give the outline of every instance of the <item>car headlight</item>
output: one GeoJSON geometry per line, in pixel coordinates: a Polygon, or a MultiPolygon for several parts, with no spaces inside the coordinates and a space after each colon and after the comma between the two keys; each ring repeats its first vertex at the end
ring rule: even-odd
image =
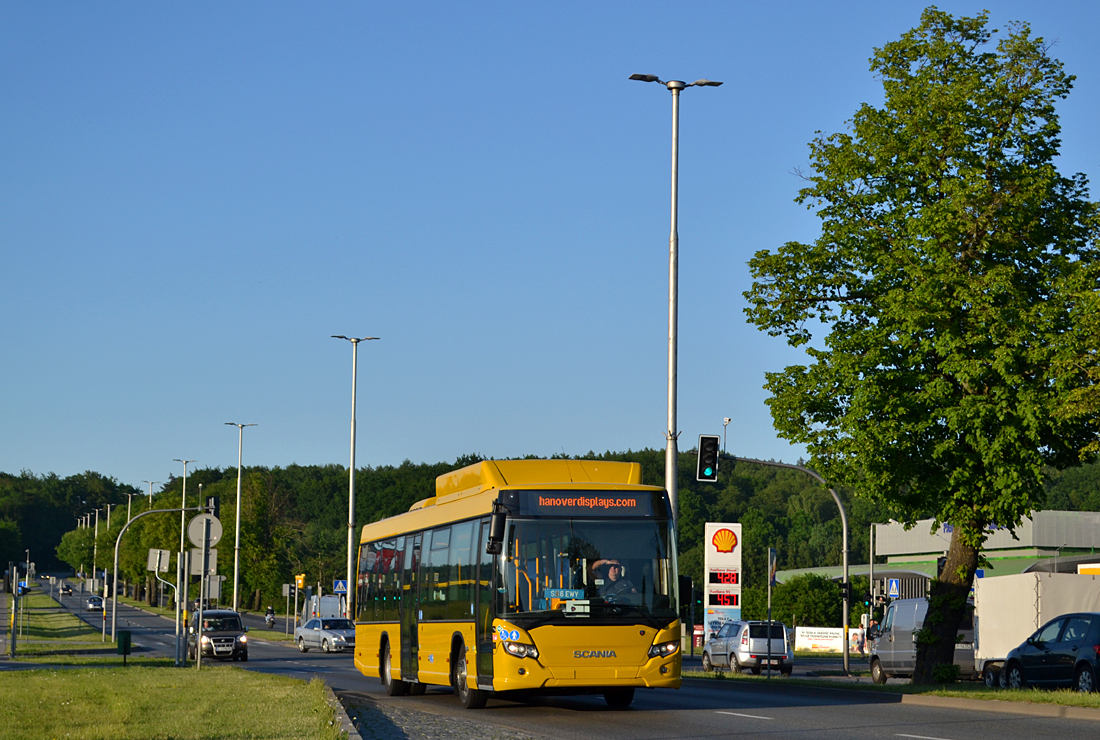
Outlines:
{"type": "Polygon", "coordinates": [[[338,635],[334,637],[334,641],[337,642],[346,642],[346,639],[342,636],[338,635]]]}
{"type": "Polygon", "coordinates": [[[529,657],[532,658],[537,658],[539,654],[537,649],[534,645],[516,642],[503,641],[504,649],[511,654],[521,658],[529,657]]]}
{"type": "Polygon", "coordinates": [[[679,641],[664,642],[666,643],[655,644],[650,647],[648,654],[650,658],[657,657],[667,657],[674,654],[679,648],[679,641]]]}
{"type": "Polygon", "coordinates": [[[247,643],[247,636],[245,635],[239,635],[238,637],[237,635],[237,640],[242,643],[247,643]]]}
{"type": "Polygon", "coordinates": [[[206,644],[210,642],[210,638],[204,635],[199,639],[202,644],[206,644]]]}

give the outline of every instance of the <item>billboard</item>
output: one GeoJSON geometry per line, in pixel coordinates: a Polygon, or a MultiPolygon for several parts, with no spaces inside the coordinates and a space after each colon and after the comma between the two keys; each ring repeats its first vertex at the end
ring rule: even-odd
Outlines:
{"type": "Polygon", "coordinates": [[[706,523],[704,549],[704,642],[710,639],[724,622],[741,620],[742,569],[742,529],[740,523],[706,523]]]}

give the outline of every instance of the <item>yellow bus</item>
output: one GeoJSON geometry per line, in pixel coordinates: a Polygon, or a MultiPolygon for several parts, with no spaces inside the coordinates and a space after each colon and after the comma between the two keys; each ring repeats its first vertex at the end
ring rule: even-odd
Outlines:
{"type": "Polygon", "coordinates": [[[364,526],[361,537],[355,605],[355,665],[364,675],[379,676],[388,694],[422,694],[428,685],[452,686],[465,708],[482,708],[492,691],[502,696],[530,693],[602,694],[612,708],[630,705],[636,688],[679,688],[681,681],[680,625],[674,528],[665,490],[641,484],[640,464],[566,460],[484,461],[437,477],[435,496],[412,505],[409,512],[364,526]]]}

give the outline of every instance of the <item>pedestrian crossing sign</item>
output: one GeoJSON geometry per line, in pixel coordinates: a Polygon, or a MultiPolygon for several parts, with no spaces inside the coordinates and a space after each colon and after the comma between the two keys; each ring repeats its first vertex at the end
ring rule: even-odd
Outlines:
{"type": "Polygon", "coordinates": [[[346,594],[348,590],[348,584],[347,580],[333,580],[333,592],[337,594],[346,594]]]}
{"type": "Polygon", "coordinates": [[[888,578],[887,596],[892,599],[896,599],[900,598],[900,579],[896,578],[888,578]]]}

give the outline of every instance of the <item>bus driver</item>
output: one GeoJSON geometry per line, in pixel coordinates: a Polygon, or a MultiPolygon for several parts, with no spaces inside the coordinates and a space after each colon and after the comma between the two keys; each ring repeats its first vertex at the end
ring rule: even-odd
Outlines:
{"type": "Polygon", "coordinates": [[[623,567],[618,560],[608,559],[595,561],[592,567],[593,573],[598,574],[601,568],[606,568],[606,573],[602,583],[599,587],[599,595],[605,597],[615,597],[625,594],[634,594],[639,593],[632,582],[623,576],[623,567]]]}

